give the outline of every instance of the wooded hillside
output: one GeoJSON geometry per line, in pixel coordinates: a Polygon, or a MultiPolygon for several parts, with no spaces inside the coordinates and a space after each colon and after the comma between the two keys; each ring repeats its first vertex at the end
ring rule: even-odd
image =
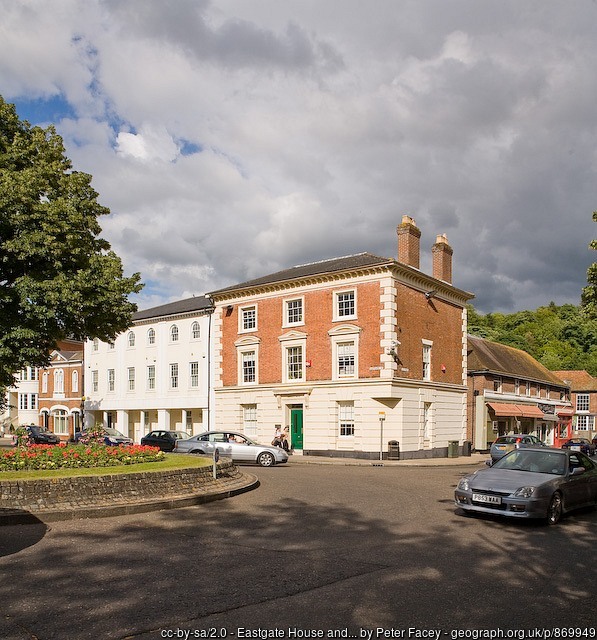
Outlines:
{"type": "Polygon", "coordinates": [[[545,307],[540,307],[534,311],[522,311],[510,314],[492,313],[485,315],[478,314],[472,306],[468,306],[468,330],[470,334],[515,347],[526,351],[550,370],[575,370],[586,369],[592,376],[597,376],[597,320],[590,320],[580,306],[569,305],[557,306],[553,302],[545,307]]]}

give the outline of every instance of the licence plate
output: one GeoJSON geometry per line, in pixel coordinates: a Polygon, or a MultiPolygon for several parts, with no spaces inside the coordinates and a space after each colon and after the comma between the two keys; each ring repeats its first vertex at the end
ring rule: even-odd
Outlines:
{"type": "Polygon", "coordinates": [[[577,445],[573,446],[570,446],[571,450],[576,451],[580,451],[581,449],[581,447],[577,445]]]}
{"type": "Polygon", "coordinates": [[[502,500],[500,496],[489,495],[481,494],[472,494],[472,500],[478,502],[493,504],[501,504],[502,500]]]}

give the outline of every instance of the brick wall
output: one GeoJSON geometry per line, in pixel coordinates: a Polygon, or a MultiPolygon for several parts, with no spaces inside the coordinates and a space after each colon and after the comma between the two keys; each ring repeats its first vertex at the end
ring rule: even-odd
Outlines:
{"type": "MultiPolygon", "coordinates": [[[[28,480],[0,480],[0,509],[21,509],[35,512],[39,511],[119,504],[133,501],[139,502],[193,494],[208,486],[213,486],[213,469],[211,465],[205,467],[171,470],[149,473],[140,473],[71,477],[28,480]]],[[[236,478],[241,474],[231,461],[219,461],[218,466],[218,481],[236,478]]]]}

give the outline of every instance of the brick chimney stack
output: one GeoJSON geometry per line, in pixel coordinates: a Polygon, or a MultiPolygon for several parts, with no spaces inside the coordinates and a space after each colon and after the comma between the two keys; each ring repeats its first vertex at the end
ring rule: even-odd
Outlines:
{"type": "Polygon", "coordinates": [[[452,261],[453,249],[448,243],[446,234],[436,236],[436,243],[432,246],[433,269],[433,277],[434,277],[447,283],[452,284],[452,261]]]}
{"type": "Polygon", "coordinates": [[[420,261],[420,242],[421,232],[412,218],[407,215],[403,215],[401,224],[397,227],[398,243],[398,261],[406,264],[412,267],[419,269],[420,261]]]}

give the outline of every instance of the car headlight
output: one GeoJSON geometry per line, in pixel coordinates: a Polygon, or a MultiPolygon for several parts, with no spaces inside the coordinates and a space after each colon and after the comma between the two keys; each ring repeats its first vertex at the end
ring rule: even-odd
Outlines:
{"type": "Polygon", "coordinates": [[[513,495],[516,497],[520,497],[527,498],[531,496],[534,492],[535,491],[535,487],[521,487],[516,490],[513,495]]]}
{"type": "Polygon", "coordinates": [[[458,488],[459,490],[468,491],[469,489],[469,478],[464,477],[460,480],[458,484],[458,488]]]}

